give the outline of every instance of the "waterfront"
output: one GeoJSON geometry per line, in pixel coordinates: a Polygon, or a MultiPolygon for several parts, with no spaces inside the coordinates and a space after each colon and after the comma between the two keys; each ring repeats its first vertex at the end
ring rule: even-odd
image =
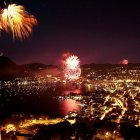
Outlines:
{"type": "Polygon", "coordinates": [[[8,87],[10,88],[5,88],[0,90],[0,100],[1,120],[3,115],[3,119],[14,114],[29,114],[27,115],[33,114],[40,115],[38,114],[45,115],[44,114],[52,118],[60,117],[64,117],[66,115],[71,111],[78,110],[76,111],[80,110],[80,107],[76,101],[71,99],[60,99],[57,97],[64,95],[65,93],[68,94],[73,91],[61,90],[58,87],[58,89],[54,91],[54,88],[41,89],[35,88],[28,88],[22,87],[18,88],[8,87]]]}
{"type": "Polygon", "coordinates": [[[47,138],[62,137],[60,139],[64,140],[63,136],[70,139],[78,139],[83,138],[86,140],[97,139],[95,138],[104,139],[112,139],[116,140],[121,138],[123,140],[128,137],[135,138],[139,140],[140,117],[139,113],[140,109],[140,82],[139,77],[140,67],[136,65],[132,67],[120,66],[113,66],[109,69],[104,70],[104,65],[102,70],[94,70],[92,67],[83,69],[83,73],[79,79],[74,81],[64,80],[62,77],[54,75],[40,75],[21,77],[17,77],[11,80],[0,80],[0,93],[1,125],[1,133],[3,138],[9,139],[14,136],[20,140],[19,136],[28,140],[40,140],[40,138],[47,138]],[[126,129],[130,135],[126,134],[126,129]],[[48,131],[52,132],[49,135],[48,131]]]}

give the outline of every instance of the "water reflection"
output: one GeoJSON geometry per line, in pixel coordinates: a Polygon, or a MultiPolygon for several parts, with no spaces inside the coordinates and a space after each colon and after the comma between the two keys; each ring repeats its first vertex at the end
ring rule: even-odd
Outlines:
{"type": "Polygon", "coordinates": [[[81,93],[81,89],[74,89],[72,90],[64,90],[63,94],[64,92],[64,95],[69,95],[71,93],[80,94],[81,93]]]}
{"type": "Polygon", "coordinates": [[[68,114],[70,111],[79,111],[80,110],[80,106],[78,106],[78,102],[74,100],[70,99],[66,99],[62,101],[62,103],[61,101],[59,105],[60,109],[60,112],[64,115],[68,114]]]}
{"type": "Polygon", "coordinates": [[[25,86],[19,86],[21,87],[15,86],[16,87],[12,86],[10,88],[6,87],[0,89],[0,111],[1,109],[0,116],[1,116],[0,119],[4,119],[12,115],[13,114],[33,114],[37,115],[42,114],[46,114],[51,117],[53,118],[58,117],[64,117],[68,113],[71,111],[76,110],[80,110],[80,108],[77,103],[77,102],[71,99],[61,100],[60,100],[56,97],[60,96],[67,95],[71,93],[80,94],[81,92],[81,90],[77,88],[73,89],[75,88],[66,89],[65,87],[50,85],[46,86],[46,85],[42,87],[35,86],[31,87],[25,86]]]}

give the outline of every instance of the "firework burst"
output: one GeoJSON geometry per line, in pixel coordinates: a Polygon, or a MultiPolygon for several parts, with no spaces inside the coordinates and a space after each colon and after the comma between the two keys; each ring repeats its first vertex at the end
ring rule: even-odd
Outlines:
{"type": "Polygon", "coordinates": [[[35,17],[32,15],[31,15],[27,12],[26,12],[24,7],[20,5],[13,4],[9,4],[11,5],[8,5],[8,7],[2,10],[1,11],[0,20],[1,24],[0,25],[0,29],[4,29],[7,33],[12,32],[13,38],[13,39],[16,38],[22,40],[24,38],[29,38],[29,37],[32,32],[32,30],[33,26],[37,25],[37,21],[35,17]]]}
{"type": "Polygon", "coordinates": [[[65,62],[64,65],[64,75],[65,79],[70,80],[75,80],[79,79],[80,75],[81,75],[81,71],[79,63],[80,63],[80,61],[77,56],[73,55],[70,55],[70,56],[66,58],[64,62],[65,62]]]}
{"type": "Polygon", "coordinates": [[[74,69],[78,66],[80,61],[79,60],[77,56],[73,55],[69,56],[66,60],[66,63],[67,67],[71,68],[69,69],[74,69]]]}

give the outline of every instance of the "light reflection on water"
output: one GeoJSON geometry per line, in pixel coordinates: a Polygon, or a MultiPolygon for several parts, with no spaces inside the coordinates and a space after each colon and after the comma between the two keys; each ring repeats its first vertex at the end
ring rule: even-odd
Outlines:
{"type": "Polygon", "coordinates": [[[71,93],[80,94],[81,92],[81,90],[79,89],[75,89],[73,90],[64,90],[64,95],[67,95],[71,93]]]}
{"type": "Polygon", "coordinates": [[[67,99],[63,100],[60,104],[61,111],[65,116],[67,114],[71,111],[76,111],[80,110],[80,106],[78,106],[78,102],[77,102],[74,100],[70,99],[67,99]]]}
{"type": "Polygon", "coordinates": [[[59,87],[55,92],[54,89],[55,88],[53,88],[49,90],[44,90],[46,91],[35,89],[21,88],[21,90],[13,89],[15,90],[8,89],[7,91],[6,87],[1,93],[0,91],[0,95],[6,95],[1,97],[0,100],[0,106],[1,114],[0,112],[1,119],[5,118],[13,114],[33,114],[37,115],[42,114],[50,116],[52,118],[60,117],[64,117],[66,115],[71,111],[79,111],[80,109],[79,103],[74,100],[70,99],[66,99],[62,100],[56,99],[55,97],[64,95],[68,95],[70,93],[80,94],[81,93],[80,89],[71,89],[69,90],[62,88],[62,91],[59,87]]]}
{"type": "MultiPolygon", "coordinates": [[[[59,103],[60,111],[60,113],[63,115],[67,115],[69,112],[74,111],[79,111],[80,110],[80,106],[78,104],[80,103],[72,99],[65,99],[63,100],[59,103]]],[[[79,94],[81,93],[81,90],[79,89],[72,89],[68,90],[69,89],[63,91],[63,95],[69,95],[70,93],[79,94]]]]}

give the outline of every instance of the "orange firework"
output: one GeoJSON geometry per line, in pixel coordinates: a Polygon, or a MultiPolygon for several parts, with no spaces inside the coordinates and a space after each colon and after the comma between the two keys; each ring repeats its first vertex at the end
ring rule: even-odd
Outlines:
{"type": "Polygon", "coordinates": [[[2,29],[2,25],[0,23],[0,32],[2,29]]]}
{"type": "Polygon", "coordinates": [[[0,19],[1,23],[1,28],[5,30],[7,32],[12,32],[13,38],[13,39],[16,38],[22,40],[24,38],[29,38],[29,37],[32,32],[32,30],[33,26],[37,25],[37,21],[35,17],[26,12],[24,7],[20,5],[13,4],[9,4],[11,5],[8,5],[8,7],[2,10],[1,11],[0,19]]]}

